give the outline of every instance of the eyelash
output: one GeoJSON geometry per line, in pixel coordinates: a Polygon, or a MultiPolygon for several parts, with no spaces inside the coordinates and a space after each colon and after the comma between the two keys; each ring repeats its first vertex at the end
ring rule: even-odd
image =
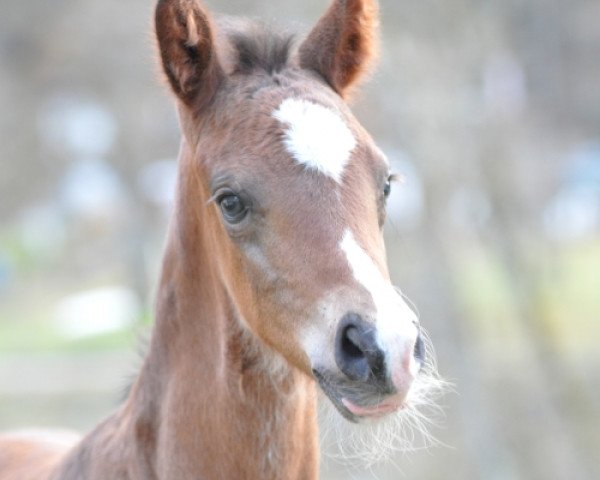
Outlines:
{"type": "Polygon", "coordinates": [[[390,174],[387,179],[386,184],[385,183],[383,194],[384,192],[384,198],[386,199],[390,196],[392,184],[395,182],[399,179],[398,175],[394,174],[390,174]]]}

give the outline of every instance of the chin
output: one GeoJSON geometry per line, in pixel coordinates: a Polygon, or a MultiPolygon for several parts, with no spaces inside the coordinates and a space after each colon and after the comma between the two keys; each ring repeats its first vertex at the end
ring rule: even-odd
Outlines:
{"type": "Polygon", "coordinates": [[[430,432],[430,428],[442,414],[436,402],[447,388],[447,384],[437,376],[434,365],[424,365],[407,392],[403,395],[391,390],[386,393],[375,393],[374,389],[358,390],[342,383],[336,383],[332,376],[324,372],[313,372],[320,386],[319,407],[319,420],[321,431],[321,445],[325,455],[343,464],[367,468],[375,464],[393,461],[396,456],[402,453],[431,447],[438,443],[430,432]]]}

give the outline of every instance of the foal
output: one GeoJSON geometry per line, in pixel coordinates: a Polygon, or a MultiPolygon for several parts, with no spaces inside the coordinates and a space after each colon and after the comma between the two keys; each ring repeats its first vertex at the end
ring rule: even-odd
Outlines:
{"type": "Polygon", "coordinates": [[[423,377],[424,348],[417,319],[389,282],[382,233],[391,178],[388,162],[343,101],[365,72],[375,52],[377,9],[375,0],[335,0],[305,40],[296,47],[288,37],[271,34],[250,23],[226,21],[216,26],[197,0],[159,0],[156,11],[156,33],[164,71],[177,100],[182,132],[176,205],[168,237],[156,307],[156,321],[148,355],[124,405],[82,440],[68,448],[59,442],[8,434],[0,440],[0,480],[80,479],[97,480],[138,479],[315,479],[318,475],[316,400],[317,383],[341,416],[353,423],[383,422],[399,410],[410,408],[423,377]]]}

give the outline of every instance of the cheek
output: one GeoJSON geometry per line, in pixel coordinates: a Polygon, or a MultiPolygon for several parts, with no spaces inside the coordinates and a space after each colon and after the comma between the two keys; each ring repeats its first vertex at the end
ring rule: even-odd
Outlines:
{"type": "Polygon", "coordinates": [[[272,264],[269,260],[263,249],[253,243],[244,245],[242,262],[244,271],[249,283],[255,292],[255,297],[261,297],[274,289],[281,282],[282,276],[272,264]]]}
{"type": "Polygon", "coordinates": [[[268,252],[255,243],[244,247],[244,268],[247,279],[251,286],[256,304],[264,306],[274,312],[275,316],[271,321],[276,321],[282,316],[279,312],[301,317],[305,316],[307,305],[311,304],[310,282],[302,280],[301,266],[294,264],[289,254],[284,251],[268,252]]]}
{"type": "Polygon", "coordinates": [[[241,257],[240,274],[234,279],[235,291],[231,292],[238,311],[247,327],[266,344],[281,354],[292,364],[303,371],[310,374],[310,363],[299,342],[297,332],[302,331],[306,320],[310,315],[309,308],[312,302],[291,278],[267,260],[266,256],[257,246],[248,246],[241,257]]]}

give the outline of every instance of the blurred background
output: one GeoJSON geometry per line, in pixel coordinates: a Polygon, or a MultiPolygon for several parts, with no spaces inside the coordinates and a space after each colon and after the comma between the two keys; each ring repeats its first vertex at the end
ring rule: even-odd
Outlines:
{"type": "MultiPolygon", "coordinates": [[[[355,104],[356,114],[386,152],[405,180],[394,189],[386,233],[393,279],[416,305],[436,347],[441,375],[455,384],[456,391],[442,398],[445,414],[431,429],[441,445],[397,457],[394,465],[370,470],[348,469],[324,459],[323,479],[600,479],[600,40],[600,3],[596,0],[381,0],[383,47],[380,67],[355,104]]],[[[173,103],[160,81],[152,40],[150,0],[1,1],[0,10],[0,429],[28,426],[64,426],[87,431],[117,405],[123,389],[140,364],[139,342],[151,325],[153,295],[173,191],[179,134],[173,103]]],[[[326,8],[327,1],[205,0],[215,11],[259,17],[304,32],[326,8]]]]}

